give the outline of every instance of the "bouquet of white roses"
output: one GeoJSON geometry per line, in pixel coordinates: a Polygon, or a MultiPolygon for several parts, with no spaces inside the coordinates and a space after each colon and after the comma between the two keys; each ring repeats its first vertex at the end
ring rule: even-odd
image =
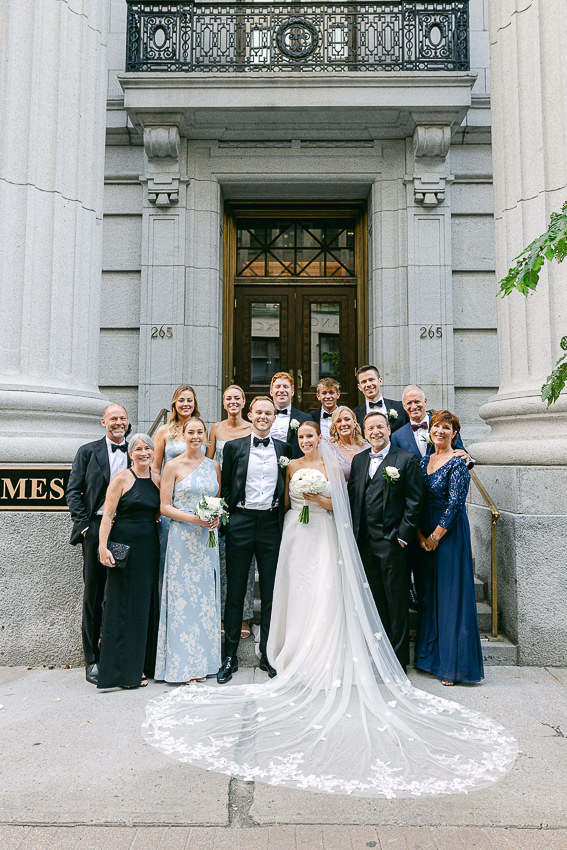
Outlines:
{"type": "MultiPolygon", "coordinates": [[[[311,468],[306,469],[300,469],[296,471],[292,477],[291,481],[294,485],[294,489],[300,493],[306,493],[319,494],[323,492],[326,484],[326,478],[320,471],[311,468]]],[[[299,516],[299,522],[306,524],[309,522],[309,505],[305,502],[299,516]]]]}
{"type": "MultiPolygon", "coordinates": [[[[209,522],[218,517],[223,525],[226,525],[229,516],[226,503],[223,498],[208,496],[202,494],[195,513],[198,518],[204,521],[209,522]]],[[[213,548],[216,546],[215,536],[213,530],[209,528],[208,547],[213,548]]]]}

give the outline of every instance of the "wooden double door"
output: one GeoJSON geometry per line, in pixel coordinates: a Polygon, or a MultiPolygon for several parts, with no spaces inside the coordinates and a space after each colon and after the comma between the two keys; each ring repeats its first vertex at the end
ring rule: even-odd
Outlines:
{"type": "Polygon", "coordinates": [[[277,371],[288,371],[294,378],[296,390],[294,404],[307,412],[317,408],[316,387],[321,377],[335,377],[341,384],[341,403],[354,407],[357,403],[355,371],[357,356],[356,285],[319,283],[310,285],[303,282],[289,280],[282,284],[255,283],[234,285],[233,380],[242,386],[249,402],[254,395],[268,393],[271,378],[277,371]]]}

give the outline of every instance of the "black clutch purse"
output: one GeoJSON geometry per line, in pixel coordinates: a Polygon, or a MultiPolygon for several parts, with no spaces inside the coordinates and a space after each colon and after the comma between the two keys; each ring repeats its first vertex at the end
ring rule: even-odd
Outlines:
{"type": "Polygon", "coordinates": [[[120,543],[113,541],[108,541],[107,546],[115,561],[115,567],[121,568],[125,568],[127,564],[130,550],[131,549],[130,545],[120,543]]]}

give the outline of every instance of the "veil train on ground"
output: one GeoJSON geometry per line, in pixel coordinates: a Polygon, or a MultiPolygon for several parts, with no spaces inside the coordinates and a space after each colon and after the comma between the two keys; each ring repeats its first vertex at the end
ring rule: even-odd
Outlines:
{"type": "Polygon", "coordinates": [[[243,779],[311,791],[386,798],[436,795],[473,791],[499,780],[514,765],[518,744],[508,731],[486,716],[413,687],[400,666],[383,629],[366,578],[351,527],[350,510],[343,475],[324,443],[320,447],[329,480],[334,514],[311,508],[312,522],[301,527],[291,510],[286,516],[287,535],[301,535],[302,564],[312,564],[313,585],[306,588],[305,598],[314,600],[306,617],[305,605],[293,629],[303,628],[299,649],[276,678],[260,684],[180,687],[150,702],[142,732],[147,742],[176,760],[243,779]]]}

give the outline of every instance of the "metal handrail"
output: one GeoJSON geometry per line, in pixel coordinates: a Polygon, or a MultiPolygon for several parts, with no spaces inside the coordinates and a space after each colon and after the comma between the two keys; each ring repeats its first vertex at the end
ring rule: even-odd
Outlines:
{"type": "Polygon", "coordinates": [[[491,624],[491,634],[489,639],[497,641],[503,639],[498,632],[498,598],[497,575],[497,522],[500,516],[500,512],[496,505],[479,479],[473,468],[470,471],[471,478],[488,507],[491,513],[491,624]]]}
{"type": "Polygon", "coordinates": [[[148,432],[148,436],[152,437],[157,430],[160,424],[166,424],[168,415],[170,411],[166,408],[162,408],[159,413],[155,419],[148,432]]]}

